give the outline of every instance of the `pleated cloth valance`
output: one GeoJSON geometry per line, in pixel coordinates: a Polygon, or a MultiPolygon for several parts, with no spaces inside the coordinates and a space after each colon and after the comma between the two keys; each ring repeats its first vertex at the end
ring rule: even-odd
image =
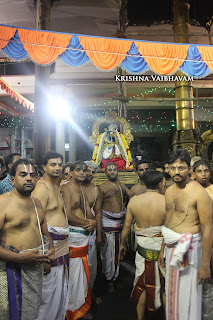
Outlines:
{"type": "Polygon", "coordinates": [[[197,78],[201,78],[213,72],[213,46],[204,45],[184,44],[154,42],[109,38],[105,38],[82,35],[27,29],[12,26],[0,25],[0,47],[8,57],[14,60],[22,60],[29,57],[36,63],[42,65],[47,65],[52,63],[58,58],[62,59],[66,64],[73,66],[80,66],[91,60],[95,66],[102,70],[108,71],[120,66],[130,73],[143,73],[150,70],[159,75],[170,75],[179,70],[190,76],[197,78]]]}

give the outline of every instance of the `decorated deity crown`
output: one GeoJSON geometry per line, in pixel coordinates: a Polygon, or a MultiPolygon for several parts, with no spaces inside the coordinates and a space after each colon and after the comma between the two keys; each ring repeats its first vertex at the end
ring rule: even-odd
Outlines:
{"type": "Polygon", "coordinates": [[[118,130],[118,126],[115,124],[110,124],[108,128],[109,133],[110,132],[113,131],[118,130]]]}

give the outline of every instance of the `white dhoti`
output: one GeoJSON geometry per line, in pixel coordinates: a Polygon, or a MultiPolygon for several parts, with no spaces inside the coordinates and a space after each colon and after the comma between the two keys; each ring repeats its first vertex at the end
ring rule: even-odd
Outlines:
{"type": "Polygon", "coordinates": [[[89,234],[84,228],[71,226],[70,225],[69,246],[70,265],[69,268],[69,300],[68,309],[66,315],[67,320],[73,320],[81,318],[90,308],[92,302],[90,288],[90,281],[88,259],[88,246],[89,234]]]}
{"type": "Polygon", "coordinates": [[[198,284],[198,271],[200,267],[202,258],[202,246],[201,235],[200,233],[196,234],[185,233],[181,234],[175,232],[168,228],[163,227],[162,232],[166,246],[166,284],[165,288],[166,294],[166,312],[167,320],[201,320],[202,286],[198,284]]]}
{"type": "Polygon", "coordinates": [[[89,235],[89,239],[88,254],[89,271],[90,273],[90,287],[93,288],[95,279],[96,279],[97,273],[97,257],[96,240],[96,230],[93,232],[94,233],[89,235]]]}
{"type": "Polygon", "coordinates": [[[64,320],[66,312],[68,305],[68,279],[69,257],[68,236],[69,238],[69,227],[52,227],[48,225],[48,230],[51,237],[52,237],[55,249],[55,260],[51,264],[51,271],[48,275],[44,276],[43,282],[42,293],[42,302],[40,306],[37,320],[64,320]]]}
{"type": "Polygon", "coordinates": [[[117,213],[113,213],[102,210],[102,223],[103,229],[106,235],[106,238],[101,248],[102,271],[105,276],[107,280],[115,280],[119,273],[119,261],[118,261],[120,242],[120,238],[123,225],[124,218],[125,216],[125,212],[117,213]]]}
{"type": "Polygon", "coordinates": [[[135,259],[136,269],[134,284],[134,288],[131,295],[131,299],[137,307],[138,302],[143,291],[145,290],[146,294],[146,309],[153,312],[157,310],[161,305],[161,287],[164,291],[164,282],[165,272],[159,268],[158,263],[158,258],[162,243],[163,238],[161,232],[162,226],[157,226],[153,227],[147,228],[142,228],[138,231],[135,231],[136,235],[137,247],[136,255],[135,259]]]}

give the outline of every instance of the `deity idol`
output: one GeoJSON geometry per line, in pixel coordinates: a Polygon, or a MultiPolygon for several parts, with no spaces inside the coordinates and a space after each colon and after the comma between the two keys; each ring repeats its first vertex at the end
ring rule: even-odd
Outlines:
{"type": "Polygon", "coordinates": [[[105,131],[104,133],[100,134],[95,145],[94,152],[93,151],[92,161],[98,165],[102,165],[101,166],[103,170],[109,162],[114,162],[118,166],[118,170],[133,169],[131,153],[128,145],[124,135],[118,132],[118,128],[116,124],[111,124],[105,131]]]}

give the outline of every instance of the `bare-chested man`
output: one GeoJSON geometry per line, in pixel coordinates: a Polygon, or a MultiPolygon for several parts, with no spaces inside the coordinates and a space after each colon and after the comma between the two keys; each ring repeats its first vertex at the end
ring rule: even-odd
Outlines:
{"type": "Polygon", "coordinates": [[[99,186],[102,198],[102,223],[104,232],[106,236],[101,248],[102,270],[107,280],[107,288],[109,292],[114,292],[115,290],[113,281],[114,282],[118,276],[119,272],[119,262],[118,258],[119,250],[120,236],[122,229],[122,225],[125,216],[124,199],[126,196],[129,197],[129,189],[123,184],[117,183],[118,175],[118,169],[115,163],[108,163],[105,169],[105,171],[108,181],[107,181],[99,186]]]}
{"type": "MultiPolygon", "coordinates": [[[[91,304],[91,295],[89,285],[88,251],[89,233],[94,231],[96,224],[95,218],[91,212],[91,209],[85,192],[82,187],[82,184],[86,178],[87,168],[86,164],[81,161],[73,162],[70,167],[72,174],[72,179],[61,186],[61,190],[64,200],[70,226],[70,237],[69,252],[70,256],[69,279],[69,284],[70,288],[69,293],[69,301],[68,310],[66,314],[67,320],[80,318],[84,316],[90,308],[91,304]]],[[[87,315],[89,319],[91,315],[87,315]]]]}
{"type": "Polygon", "coordinates": [[[26,159],[19,159],[14,164],[10,172],[12,182],[14,189],[0,196],[0,278],[0,319],[20,319],[25,320],[32,319],[36,319],[42,294],[42,274],[43,272],[42,263],[50,263],[54,258],[54,252],[52,240],[48,233],[46,221],[42,207],[39,201],[31,197],[31,193],[35,186],[36,182],[36,170],[32,162],[26,159]],[[43,234],[49,241],[49,250],[44,243],[43,234]]]}
{"type": "MultiPolygon", "coordinates": [[[[85,161],[87,168],[86,178],[83,183],[82,186],[87,196],[91,210],[92,213],[95,217],[97,225],[97,229],[94,233],[89,236],[89,247],[88,256],[90,275],[90,287],[93,289],[94,282],[97,274],[97,252],[96,245],[99,249],[102,242],[102,232],[101,209],[101,198],[99,188],[92,183],[93,178],[94,179],[97,168],[98,170],[98,165],[90,161],[85,161]]],[[[99,302],[99,298],[97,301],[99,302]]]]}
{"type": "Polygon", "coordinates": [[[43,207],[47,222],[48,230],[53,240],[55,248],[55,259],[51,264],[51,270],[45,267],[45,275],[43,283],[42,298],[42,302],[39,311],[38,320],[64,320],[68,303],[68,276],[69,254],[68,240],[69,230],[68,222],[62,197],[59,190],[59,184],[58,182],[62,172],[63,156],[57,152],[50,151],[44,156],[43,167],[45,173],[43,177],[37,182],[35,190],[33,192],[33,196],[39,200],[43,207]]]}
{"type": "MultiPolygon", "coordinates": [[[[210,262],[212,243],[212,204],[207,192],[199,183],[190,179],[190,155],[186,150],[178,149],[172,153],[170,163],[170,174],[175,183],[166,190],[166,208],[167,214],[164,227],[162,228],[162,232],[166,246],[166,312],[168,320],[174,320],[178,319],[185,320],[192,320],[201,319],[202,288],[201,284],[206,282],[210,276],[210,262]]],[[[164,265],[163,261],[164,243],[159,257],[159,264],[164,265]]]]}
{"type": "Polygon", "coordinates": [[[165,196],[161,194],[163,191],[163,173],[153,170],[148,170],[143,175],[143,181],[147,189],[146,193],[133,197],[128,204],[123,231],[121,237],[120,257],[122,258],[126,251],[126,243],[134,218],[136,222],[135,227],[137,245],[137,249],[135,261],[136,267],[136,271],[134,283],[134,288],[132,292],[131,298],[135,305],[136,304],[138,320],[143,320],[145,308],[149,311],[156,311],[161,305],[161,288],[164,287],[164,273],[158,266],[158,260],[163,238],[161,232],[166,215],[165,206],[165,196]]]}
{"type": "Polygon", "coordinates": [[[138,175],[139,181],[140,182],[134,185],[133,185],[130,191],[130,198],[134,196],[135,195],[139,195],[145,192],[146,192],[146,188],[142,180],[142,176],[145,171],[149,169],[149,165],[148,162],[142,160],[137,162],[136,163],[135,168],[138,175]]]}

